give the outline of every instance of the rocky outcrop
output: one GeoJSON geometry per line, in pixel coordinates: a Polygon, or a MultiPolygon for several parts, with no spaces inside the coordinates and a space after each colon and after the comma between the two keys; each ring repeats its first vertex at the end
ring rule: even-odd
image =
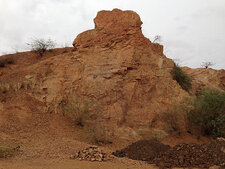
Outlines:
{"type": "Polygon", "coordinates": [[[149,39],[145,38],[142,33],[141,28],[142,23],[139,16],[134,11],[122,11],[118,9],[110,11],[100,11],[94,20],[95,24],[95,29],[86,31],[78,35],[73,43],[76,51],[71,54],[66,54],[56,58],[49,63],[46,63],[53,72],[42,85],[46,86],[48,93],[45,98],[48,103],[54,103],[55,99],[59,99],[63,96],[69,97],[70,93],[79,98],[84,98],[88,100],[94,100],[100,107],[97,113],[101,113],[101,118],[103,118],[107,127],[118,132],[133,133],[127,128],[143,125],[155,125],[154,120],[155,116],[163,111],[170,105],[173,100],[179,100],[189,95],[172,79],[171,72],[173,65],[173,61],[167,58],[163,54],[163,46],[151,43],[149,39]],[[55,87],[49,86],[54,83],[55,87]]]}
{"type": "MultiPolygon", "coordinates": [[[[179,85],[177,82],[172,79],[171,71],[174,65],[173,61],[167,58],[163,53],[163,46],[153,43],[148,39],[143,36],[141,29],[142,22],[137,14],[132,11],[122,11],[118,9],[110,11],[100,11],[94,20],[95,24],[95,28],[84,32],[78,35],[73,43],[75,51],[65,53],[46,59],[27,67],[23,71],[28,73],[24,75],[24,86],[30,96],[34,97],[46,105],[46,112],[59,112],[65,114],[68,109],[67,104],[72,102],[77,106],[83,107],[91,102],[96,106],[90,108],[91,113],[90,122],[97,124],[101,120],[102,129],[109,130],[118,136],[130,139],[137,136],[134,129],[140,126],[157,127],[158,114],[166,110],[174,100],[180,100],[189,95],[179,85]]],[[[71,109],[69,113],[74,113],[71,109]]]]}
{"type": "Polygon", "coordinates": [[[138,37],[142,37],[140,43],[144,43],[142,44],[148,47],[150,43],[149,43],[148,39],[144,38],[144,37],[141,32],[141,27],[142,23],[139,16],[134,12],[132,11],[122,11],[118,9],[114,9],[113,11],[101,11],[99,12],[94,20],[95,25],[95,29],[86,31],[78,35],[76,39],[74,40],[73,45],[74,47],[79,48],[86,48],[98,45],[98,46],[105,47],[111,47],[111,48],[116,45],[116,44],[125,40],[130,40],[131,38],[136,41],[133,41],[133,43],[137,43],[137,42],[137,38],[133,38],[134,36],[138,37]]]}
{"type": "Polygon", "coordinates": [[[181,68],[193,79],[192,84],[192,93],[196,93],[196,92],[204,89],[211,88],[221,90],[225,90],[225,70],[223,69],[219,70],[215,70],[210,68],[206,69],[207,68],[201,68],[193,69],[186,67],[181,68]]]}

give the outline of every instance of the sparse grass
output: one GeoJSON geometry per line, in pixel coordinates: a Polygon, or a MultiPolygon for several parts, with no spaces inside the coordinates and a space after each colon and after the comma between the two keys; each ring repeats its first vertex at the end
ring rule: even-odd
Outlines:
{"type": "Polygon", "coordinates": [[[19,151],[20,146],[17,146],[13,147],[5,143],[0,140],[0,158],[6,158],[11,157],[17,154],[19,151]]]}
{"type": "Polygon", "coordinates": [[[7,93],[10,89],[10,84],[9,84],[5,82],[0,82],[0,102],[6,102],[7,94],[7,93]]]}
{"type": "Polygon", "coordinates": [[[114,137],[112,133],[108,132],[106,128],[103,124],[104,123],[99,122],[98,121],[94,127],[89,127],[88,129],[90,136],[90,141],[92,144],[101,145],[108,144],[112,144],[113,142],[113,137],[114,137]]]}
{"type": "Polygon", "coordinates": [[[4,158],[11,157],[16,154],[16,151],[13,149],[8,148],[6,149],[0,149],[0,158],[4,158]]]}
{"type": "Polygon", "coordinates": [[[4,94],[8,92],[10,87],[10,85],[9,84],[5,82],[1,82],[0,85],[0,94],[4,94]]]}
{"type": "Polygon", "coordinates": [[[174,64],[174,67],[171,73],[172,73],[173,79],[177,81],[178,83],[182,88],[183,89],[188,92],[192,87],[192,81],[190,77],[176,64],[174,64]]]}
{"type": "Polygon", "coordinates": [[[180,113],[173,110],[168,110],[168,111],[163,113],[162,115],[164,120],[167,125],[168,129],[167,127],[168,132],[180,132],[180,128],[179,123],[178,121],[181,115],[182,114],[178,114],[180,113]]]}
{"type": "Polygon", "coordinates": [[[108,131],[106,126],[102,119],[102,111],[100,108],[99,104],[98,104],[94,101],[87,100],[83,98],[81,99],[76,98],[78,97],[69,97],[71,98],[63,99],[57,104],[57,108],[59,112],[66,116],[71,118],[74,123],[78,126],[82,127],[83,130],[87,137],[88,137],[89,143],[100,145],[104,144],[108,144],[112,143],[113,138],[113,134],[108,131]]]}
{"type": "Polygon", "coordinates": [[[159,141],[168,136],[168,133],[163,130],[157,129],[153,129],[150,134],[148,138],[148,139],[152,139],[159,140],[159,141]]]}
{"type": "Polygon", "coordinates": [[[96,103],[94,102],[81,99],[80,101],[75,97],[73,97],[69,99],[63,99],[59,102],[57,107],[58,107],[59,112],[63,113],[62,114],[67,116],[71,118],[76,124],[82,127],[84,126],[85,122],[85,121],[88,117],[90,115],[90,111],[91,107],[96,103]]]}
{"type": "Polygon", "coordinates": [[[211,136],[220,137],[225,137],[225,92],[220,91],[216,90],[206,90],[204,91],[199,93],[193,104],[194,108],[188,114],[188,119],[192,127],[193,126],[198,126],[200,129],[202,134],[211,136]]]}
{"type": "Polygon", "coordinates": [[[165,128],[167,132],[174,132],[180,135],[182,131],[186,130],[187,114],[191,109],[192,108],[191,104],[191,100],[187,98],[182,101],[178,103],[179,102],[175,102],[163,113],[161,115],[162,120],[165,122],[165,128]]]}
{"type": "Polygon", "coordinates": [[[150,140],[152,139],[159,140],[159,141],[168,136],[168,133],[164,130],[156,128],[152,128],[151,126],[147,125],[143,125],[139,126],[136,130],[137,135],[138,133],[138,137],[140,137],[145,140],[150,140]]]}

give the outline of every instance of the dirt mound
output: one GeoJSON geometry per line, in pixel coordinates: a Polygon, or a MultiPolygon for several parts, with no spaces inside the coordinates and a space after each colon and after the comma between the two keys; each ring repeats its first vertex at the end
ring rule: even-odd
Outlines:
{"type": "Polygon", "coordinates": [[[147,162],[151,164],[155,164],[161,168],[184,167],[188,167],[207,168],[214,165],[221,166],[225,165],[225,140],[220,140],[212,141],[208,143],[200,145],[196,144],[179,144],[171,148],[167,145],[165,145],[155,140],[142,140],[132,144],[125,148],[119,151],[114,152],[113,155],[120,157],[127,157],[136,160],[149,161],[147,162]]]}
{"type": "Polygon", "coordinates": [[[140,140],[119,151],[114,152],[113,155],[117,156],[118,157],[126,157],[130,158],[134,160],[151,161],[156,157],[159,153],[167,151],[170,147],[171,146],[165,145],[156,140],[140,140]]]}
{"type": "Polygon", "coordinates": [[[213,141],[206,144],[199,145],[195,144],[179,144],[165,152],[160,155],[151,162],[151,161],[148,162],[153,163],[154,163],[161,168],[183,167],[190,167],[207,168],[214,165],[221,166],[219,165],[224,165],[225,161],[225,141],[213,141]]]}

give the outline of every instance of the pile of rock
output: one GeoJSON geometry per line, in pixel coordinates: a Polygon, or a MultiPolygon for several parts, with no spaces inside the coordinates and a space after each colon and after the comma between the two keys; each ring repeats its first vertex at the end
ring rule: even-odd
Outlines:
{"type": "Polygon", "coordinates": [[[218,168],[224,168],[225,166],[225,140],[222,138],[218,138],[217,140],[213,140],[207,143],[201,145],[195,144],[188,144],[182,143],[184,144],[179,144],[171,148],[167,151],[162,153],[157,157],[151,161],[149,161],[149,163],[153,163],[160,167],[161,168],[171,168],[176,167],[183,168],[208,168],[212,166],[218,166],[218,168]]]}
{"type": "Polygon", "coordinates": [[[93,146],[86,148],[82,150],[77,153],[76,154],[76,155],[71,156],[71,158],[76,159],[82,160],[93,161],[91,162],[95,161],[99,161],[99,162],[111,160],[113,159],[113,156],[111,155],[106,154],[106,153],[102,151],[104,150],[100,150],[97,146],[93,146]]]}

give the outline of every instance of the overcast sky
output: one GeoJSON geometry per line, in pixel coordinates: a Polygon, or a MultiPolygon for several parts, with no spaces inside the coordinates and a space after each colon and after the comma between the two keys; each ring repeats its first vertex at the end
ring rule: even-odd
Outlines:
{"type": "Polygon", "coordinates": [[[212,68],[221,69],[225,69],[225,0],[0,0],[0,55],[6,53],[12,53],[17,51],[26,50],[26,42],[29,42],[32,37],[43,38],[50,38],[56,41],[61,47],[71,45],[75,37],[80,33],[86,30],[94,28],[93,20],[99,10],[110,10],[117,8],[124,10],[134,10],[139,14],[143,22],[142,28],[144,35],[152,40],[155,35],[162,35],[162,43],[165,47],[165,53],[167,57],[174,59],[179,59],[182,66],[196,67],[200,67],[202,62],[207,61],[211,61],[216,64],[212,68]]]}

